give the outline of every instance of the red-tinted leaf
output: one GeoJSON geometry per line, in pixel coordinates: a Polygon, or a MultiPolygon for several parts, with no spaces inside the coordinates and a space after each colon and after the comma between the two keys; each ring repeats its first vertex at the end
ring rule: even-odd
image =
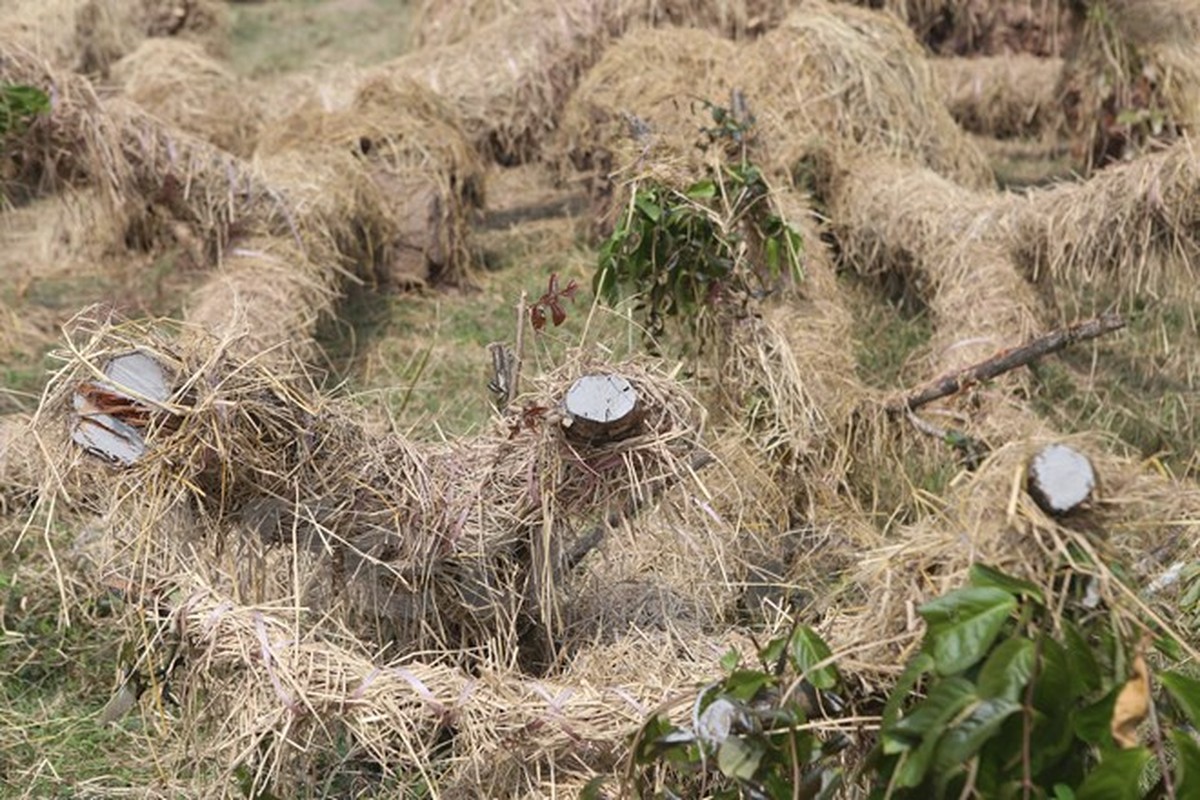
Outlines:
{"type": "Polygon", "coordinates": [[[540,305],[535,305],[530,308],[530,317],[531,323],[535,331],[540,331],[545,327],[546,321],[546,316],[540,305]]]}
{"type": "Polygon", "coordinates": [[[551,298],[558,294],[558,278],[557,273],[551,273],[548,283],[548,288],[545,297],[551,298]]]}
{"type": "Polygon", "coordinates": [[[573,302],[579,287],[575,279],[571,279],[565,287],[560,294],[573,302]]]}
{"type": "Polygon", "coordinates": [[[567,316],[565,311],[556,297],[550,301],[550,308],[552,316],[552,320],[555,327],[559,326],[565,321],[567,316]]]}

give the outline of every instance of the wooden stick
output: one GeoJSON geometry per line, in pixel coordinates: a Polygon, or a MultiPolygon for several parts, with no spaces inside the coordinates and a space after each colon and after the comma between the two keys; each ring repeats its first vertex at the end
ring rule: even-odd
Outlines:
{"type": "Polygon", "coordinates": [[[1019,367],[1027,365],[1045,356],[1062,350],[1074,344],[1101,336],[1124,327],[1126,322],[1118,313],[1106,312],[1098,317],[1063,328],[1037,338],[1024,345],[1005,350],[986,360],[935,380],[914,393],[887,405],[888,412],[899,413],[915,410],[941,398],[955,394],[973,385],[993,378],[1019,367]]]}

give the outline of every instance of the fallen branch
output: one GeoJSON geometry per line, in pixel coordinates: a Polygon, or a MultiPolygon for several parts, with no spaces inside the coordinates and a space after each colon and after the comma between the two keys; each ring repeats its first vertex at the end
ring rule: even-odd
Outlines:
{"type": "Polygon", "coordinates": [[[888,404],[887,408],[892,414],[915,410],[944,397],[956,394],[973,385],[996,377],[1021,366],[1025,366],[1043,357],[1060,351],[1071,345],[1098,337],[1123,328],[1126,324],[1123,317],[1113,312],[1107,312],[1095,318],[1066,327],[1037,338],[1025,345],[1005,350],[986,360],[935,380],[913,394],[888,404]]]}

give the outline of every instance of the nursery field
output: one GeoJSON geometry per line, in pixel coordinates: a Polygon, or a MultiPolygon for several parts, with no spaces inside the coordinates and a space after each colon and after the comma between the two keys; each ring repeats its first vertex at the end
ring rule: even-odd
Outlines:
{"type": "Polygon", "coordinates": [[[295,798],[1200,798],[1200,176],[1200,3],[1186,0],[0,0],[0,797],[295,798]]]}

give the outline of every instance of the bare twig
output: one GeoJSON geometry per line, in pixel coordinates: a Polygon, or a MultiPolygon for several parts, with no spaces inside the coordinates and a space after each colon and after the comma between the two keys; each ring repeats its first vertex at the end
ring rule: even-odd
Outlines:
{"type": "Polygon", "coordinates": [[[1062,350],[1071,345],[1101,336],[1124,327],[1126,322],[1118,313],[1106,312],[1098,317],[1063,328],[1037,338],[1024,345],[1005,350],[986,360],[935,380],[916,392],[889,404],[887,409],[895,414],[915,410],[941,398],[955,394],[973,385],[993,378],[1019,367],[1027,365],[1045,356],[1062,350]]]}

